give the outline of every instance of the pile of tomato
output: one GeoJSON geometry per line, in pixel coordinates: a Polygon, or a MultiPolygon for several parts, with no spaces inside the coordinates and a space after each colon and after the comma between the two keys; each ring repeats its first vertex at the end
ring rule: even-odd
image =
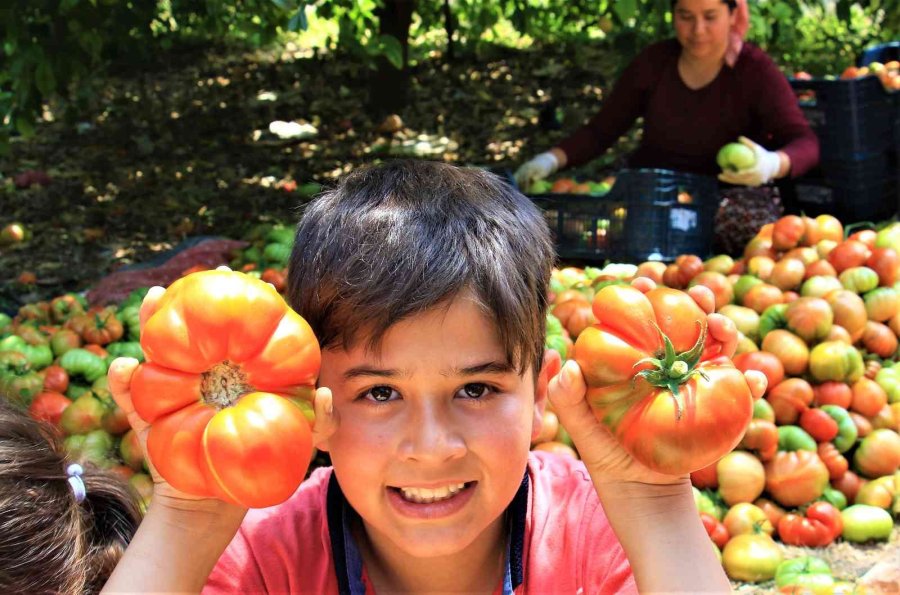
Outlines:
{"type": "MultiPolygon", "coordinates": [[[[889,540],[900,506],[900,366],[897,362],[900,320],[900,223],[847,233],[838,219],[825,215],[814,218],[789,215],[762,228],[738,260],[721,254],[704,261],[694,255],[680,255],[674,263],[646,262],[635,266],[618,264],[599,269],[562,268],[553,272],[547,345],[567,357],[581,358],[583,338],[597,326],[597,298],[607,294],[605,287],[628,284],[643,276],[662,286],[685,291],[698,284],[710,288],[715,298],[715,310],[735,322],[740,342],[733,362],[737,369],[762,371],[769,383],[763,397],[753,402],[752,414],[735,449],[691,474],[699,511],[732,579],[762,582],[773,578],[785,555],[781,543],[820,548],[839,540],[854,542],[889,540]]],[[[573,453],[573,446],[550,410],[545,415],[545,429],[533,448],[573,453]]],[[[628,432],[650,436],[650,428],[635,427],[628,432]]],[[[719,405],[722,418],[732,415],[719,405]]],[[[670,415],[670,425],[681,423],[670,415]]]]}

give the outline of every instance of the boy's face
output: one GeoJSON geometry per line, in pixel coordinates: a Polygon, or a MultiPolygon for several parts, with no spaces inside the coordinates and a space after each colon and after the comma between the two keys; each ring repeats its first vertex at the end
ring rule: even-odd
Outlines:
{"type": "Polygon", "coordinates": [[[369,538],[376,549],[390,548],[418,558],[461,553],[476,542],[499,538],[504,513],[522,481],[531,439],[539,431],[547,384],[546,364],[536,378],[530,367],[522,377],[507,361],[491,321],[467,293],[455,298],[447,308],[439,307],[393,325],[384,337],[379,357],[366,349],[363,341],[351,350],[324,350],[319,384],[332,389],[337,428],[322,447],[330,452],[336,474],[347,499],[362,518],[369,538]]]}

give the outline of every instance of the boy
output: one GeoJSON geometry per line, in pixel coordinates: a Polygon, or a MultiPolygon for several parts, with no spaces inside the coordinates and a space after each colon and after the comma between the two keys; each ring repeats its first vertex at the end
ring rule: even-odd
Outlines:
{"type": "MultiPolygon", "coordinates": [[[[584,399],[585,383],[576,363],[570,362],[559,375],[559,356],[543,350],[547,284],[554,257],[546,223],[529,200],[491,175],[438,163],[398,161],[354,172],[307,208],[300,222],[290,263],[289,302],[311,325],[322,346],[322,368],[316,398],[315,443],[332,456],[333,468],[317,470],[285,504],[252,511],[179,493],[158,478],[152,507],[106,589],[153,591],[359,593],[604,593],[642,591],[728,591],[729,585],[696,512],[688,478],[655,474],[633,462],[595,419],[584,399]],[[548,394],[585,463],[529,452],[530,440],[538,434],[548,394]]],[[[133,413],[127,387],[135,362],[119,359],[110,370],[111,389],[141,435],[147,427],[133,413]]],[[[723,318],[712,315],[710,334],[735,346],[735,330],[723,318]]],[[[163,290],[154,288],[141,310],[145,321],[163,290]]]]}

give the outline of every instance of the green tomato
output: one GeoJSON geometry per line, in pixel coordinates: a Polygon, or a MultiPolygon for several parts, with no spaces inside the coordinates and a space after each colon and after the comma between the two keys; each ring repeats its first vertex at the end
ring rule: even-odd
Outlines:
{"type": "Polygon", "coordinates": [[[875,381],[885,390],[888,396],[889,403],[893,403],[900,402],[900,363],[882,368],[875,377],[875,381]]]}
{"type": "Polygon", "coordinates": [[[884,228],[877,233],[875,245],[878,248],[893,248],[900,255],[900,223],[894,223],[884,228]]]}
{"type": "Polygon", "coordinates": [[[823,559],[813,556],[801,556],[799,557],[783,561],[778,567],[775,574],[775,581],[778,588],[791,585],[806,586],[801,581],[801,577],[812,577],[819,576],[828,578],[827,585],[834,583],[830,567],[823,559]]]}
{"type": "Polygon", "coordinates": [[[734,172],[747,169],[755,165],[756,161],[756,157],[754,151],[748,147],[740,143],[728,143],[719,150],[716,159],[718,165],[724,171],[730,171],[734,172]]]}
{"type": "Polygon", "coordinates": [[[818,499],[829,503],[839,510],[842,510],[846,508],[848,504],[846,496],[841,491],[834,488],[829,485],[825,487],[823,495],[818,499]]]}
{"type": "Polygon", "coordinates": [[[702,491],[692,485],[692,487],[696,506],[699,512],[705,512],[715,517],[720,521],[723,519],[726,512],[724,505],[720,505],[716,500],[720,500],[714,493],[707,490],[702,491]]]}
{"type": "Polygon", "coordinates": [[[755,400],[753,407],[753,419],[763,419],[775,423],[775,418],[774,411],[770,403],[764,399],[755,400]]]}
{"type": "Polygon", "coordinates": [[[825,276],[813,276],[808,279],[802,284],[800,292],[801,296],[806,297],[823,297],[832,290],[842,289],[843,287],[839,279],[835,277],[825,276]]]}
{"type": "Polygon", "coordinates": [[[857,504],[844,509],[841,513],[844,526],[842,536],[845,540],[859,543],[871,540],[889,540],[893,526],[893,520],[888,512],[878,507],[862,504],[857,504]]]}
{"type": "Polygon", "coordinates": [[[847,268],[839,274],[839,279],[844,288],[858,294],[862,294],[872,290],[878,287],[879,279],[878,274],[873,270],[864,266],[847,268]]]}
{"type": "Polygon", "coordinates": [[[4,313],[0,312],[0,332],[4,331],[10,326],[12,322],[12,318],[8,315],[4,313]]]}
{"type": "Polygon", "coordinates": [[[785,328],[787,325],[787,320],[786,313],[788,308],[788,304],[775,304],[766,308],[760,317],[759,324],[759,336],[762,340],[767,334],[773,330],[785,328]]]}
{"type": "Polygon", "coordinates": [[[837,450],[842,453],[847,452],[856,442],[858,435],[858,429],[847,411],[843,408],[839,406],[830,404],[819,407],[837,422],[838,426],[838,434],[832,441],[837,450]]]}
{"type": "Polygon", "coordinates": [[[790,425],[786,425],[778,427],[778,450],[783,451],[790,451],[805,450],[813,452],[817,452],[817,442],[807,432],[798,426],[790,425]]]}

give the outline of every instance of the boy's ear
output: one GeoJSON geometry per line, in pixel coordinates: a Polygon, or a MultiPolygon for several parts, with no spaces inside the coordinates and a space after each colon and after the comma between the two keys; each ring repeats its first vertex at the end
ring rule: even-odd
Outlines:
{"type": "Polygon", "coordinates": [[[543,415],[547,402],[548,388],[550,380],[559,373],[562,364],[560,356],[555,350],[547,349],[544,353],[541,368],[538,372],[536,379],[532,440],[540,434],[543,423],[543,415]]]}

